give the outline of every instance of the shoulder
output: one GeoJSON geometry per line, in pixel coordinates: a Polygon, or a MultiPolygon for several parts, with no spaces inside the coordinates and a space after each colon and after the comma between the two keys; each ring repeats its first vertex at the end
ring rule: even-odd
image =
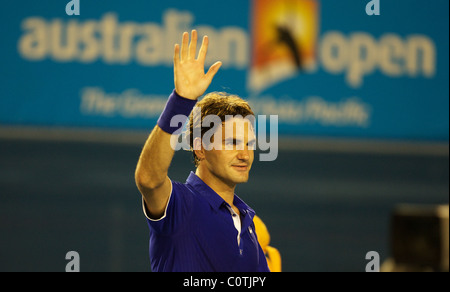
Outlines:
{"type": "Polygon", "coordinates": [[[172,181],[172,195],[178,196],[178,195],[189,198],[195,195],[195,191],[190,185],[186,183],[182,183],[177,181],[172,181]]]}

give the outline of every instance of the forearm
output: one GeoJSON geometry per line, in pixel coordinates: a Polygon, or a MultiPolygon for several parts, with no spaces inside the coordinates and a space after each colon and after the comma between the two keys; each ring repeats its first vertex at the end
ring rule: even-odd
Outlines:
{"type": "Polygon", "coordinates": [[[157,126],[155,127],[147,140],[142,151],[136,170],[136,182],[141,191],[150,190],[157,188],[165,181],[168,173],[169,167],[174,155],[174,151],[171,142],[172,136],[184,125],[178,123],[172,124],[172,118],[180,116],[185,116],[185,123],[189,115],[196,103],[196,100],[192,100],[186,99],[180,96],[174,91],[169,98],[165,108],[158,120],[157,126]]]}

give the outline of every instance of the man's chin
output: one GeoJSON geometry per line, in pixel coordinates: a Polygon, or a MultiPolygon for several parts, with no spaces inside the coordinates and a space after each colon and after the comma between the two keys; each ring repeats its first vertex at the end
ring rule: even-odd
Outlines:
{"type": "Polygon", "coordinates": [[[239,176],[235,177],[235,183],[238,184],[247,183],[249,179],[249,174],[247,173],[245,174],[240,174],[239,176]]]}

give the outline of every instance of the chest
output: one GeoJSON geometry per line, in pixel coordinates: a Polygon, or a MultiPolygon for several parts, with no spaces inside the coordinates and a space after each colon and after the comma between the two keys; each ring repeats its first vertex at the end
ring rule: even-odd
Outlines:
{"type": "Polygon", "coordinates": [[[229,268],[235,270],[238,266],[244,271],[252,270],[259,264],[259,246],[254,231],[254,225],[250,214],[242,214],[240,222],[241,226],[237,228],[237,221],[234,220],[230,212],[225,206],[218,210],[214,210],[209,206],[201,206],[205,208],[195,208],[195,212],[192,213],[192,224],[190,224],[189,231],[191,239],[198,248],[198,253],[207,258],[212,262],[217,263],[226,270],[229,268]],[[237,232],[240,228],[240,234],[237,232]]]}

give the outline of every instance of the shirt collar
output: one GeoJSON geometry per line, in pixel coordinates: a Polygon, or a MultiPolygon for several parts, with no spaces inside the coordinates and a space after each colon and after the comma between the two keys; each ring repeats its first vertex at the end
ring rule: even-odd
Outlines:
{"type": "MultiPolygon", "coordinates": [[[[198,177],[192,170],[189,176],[186,181],[187,184],[191,186],[206,199],[213,208],[213,209],[217,211],[223,205],[227,204],[218,194],[198,177]]],[[[248,214],[253,218],[255,212],[243,201],[235,194],[233,204],[242,212],[244,216],[248,214]]]]}

